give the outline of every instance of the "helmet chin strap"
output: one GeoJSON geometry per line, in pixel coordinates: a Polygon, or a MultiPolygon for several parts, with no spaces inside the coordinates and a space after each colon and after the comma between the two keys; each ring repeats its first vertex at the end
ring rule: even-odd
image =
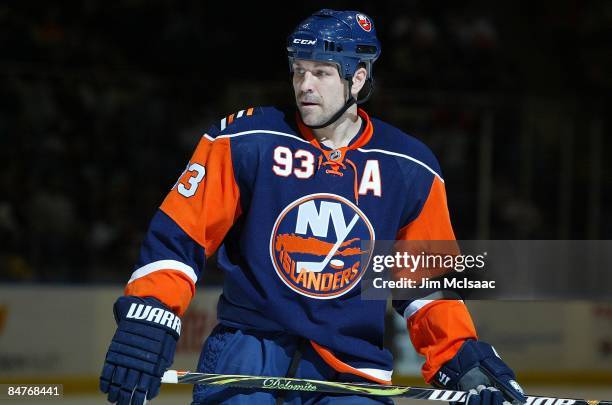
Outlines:
{"type": "Polygon", "coordinates": [[[318,125],[309,125],[304,123],[305,126],[311,129],[320,129],[326,127],[330,125],[336,121],[353,105],[357,103],[357,101],[352,95],[350,91],[352,87],[353,83],[352,78],[348,78],[349,86],[349,97],[342,108],[341,108],[328,120],[322,124],[318,125]]]}

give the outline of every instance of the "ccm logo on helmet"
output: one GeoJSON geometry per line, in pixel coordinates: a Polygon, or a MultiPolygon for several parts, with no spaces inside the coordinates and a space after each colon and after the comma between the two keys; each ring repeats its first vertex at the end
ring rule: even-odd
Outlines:
{"type": "Polygon", "coordinates": [[[295,38],[293,41],[294,44],[311,45],[315,45],[317,41],[316,40],[303,39],[295,38]]]}

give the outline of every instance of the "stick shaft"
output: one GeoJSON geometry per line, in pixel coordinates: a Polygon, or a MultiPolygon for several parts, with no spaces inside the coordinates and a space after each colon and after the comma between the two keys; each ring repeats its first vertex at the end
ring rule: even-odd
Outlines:
{"type": "MultiPolygon", "coordinates": [[[[282,390],[318,393],[327,393],[361,395],[393,397],[451,402],[465,402],[467,392],[440,389],[389,385],[383,385],[368,383],[346,383],[294,378],[241,375],[230,375],[188,372],[169,370],[163,375],[162,383],[200,384],[214,386],[225,386],[239,388],[261,390],[282,390]]],[[[525,405],[612,405],[611,401],[589,401],[581,399],[570,399],[534,396],[529,396],[525,405]]]]}

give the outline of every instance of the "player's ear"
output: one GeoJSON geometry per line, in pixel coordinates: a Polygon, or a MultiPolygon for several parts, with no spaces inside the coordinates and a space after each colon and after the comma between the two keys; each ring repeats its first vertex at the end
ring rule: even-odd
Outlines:
{"type": "Polygon", "coordinates": [[[367,71],[365,67],[361,66],[356,70],[353,76],[353,83],[351,91],[353,97],[357,98],[359,92],[365,84],[367,77],[367,71]]]}

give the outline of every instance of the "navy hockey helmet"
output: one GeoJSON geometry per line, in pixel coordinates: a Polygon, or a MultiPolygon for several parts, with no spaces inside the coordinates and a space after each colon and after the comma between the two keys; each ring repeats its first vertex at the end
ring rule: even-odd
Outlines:
{"type": "Polygon", "coordinates": [[[329,9],[322,9],[301,22],[289,37],[287,47],[290,69],[293,73],[293,59],[301,59],[328,62],[332,62],[338,64],[341,77],[347,80],[351,80],[360,63],[364,63],[368,73],[368,79],[372,81],[372,65],[380,55],[381,49],[372,20],[366,15],[357,11],[337,11],[329,9]]]}

